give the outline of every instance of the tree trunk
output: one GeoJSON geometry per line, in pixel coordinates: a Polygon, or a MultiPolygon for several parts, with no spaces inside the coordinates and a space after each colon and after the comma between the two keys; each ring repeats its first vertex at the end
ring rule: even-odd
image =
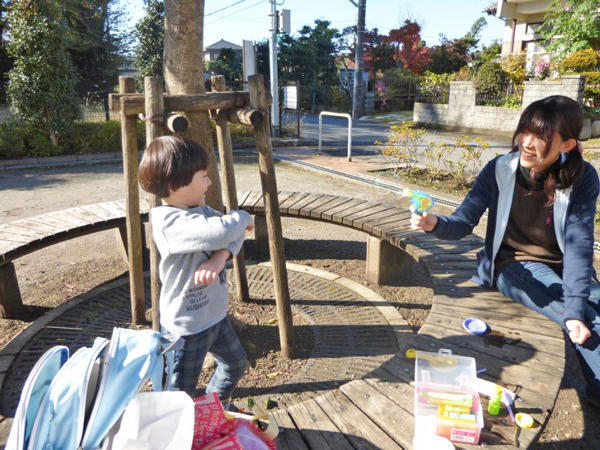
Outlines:
{"type": "Polygon", "coordinates": [[[58,146],[58,136],[56,132],[52,131],[50,131],[49,136],[51,142],[54,147],[58,146]]]}
{"type": "MultiPolygon", "coordinates": [[[[164,55],[163,61],[166,90],[168,94],[193,94],[204,93],[203,30],[204,0],[165,0],[165,22],[164,55]]],[[[209,154],[208,174],[212,182],[206,196],[207,204],[219,211],[223,211],[223,205],[220,182],[213,142],[208,112],[187,113],[190,125],[186,136],[199,142],[209,154]]]]}

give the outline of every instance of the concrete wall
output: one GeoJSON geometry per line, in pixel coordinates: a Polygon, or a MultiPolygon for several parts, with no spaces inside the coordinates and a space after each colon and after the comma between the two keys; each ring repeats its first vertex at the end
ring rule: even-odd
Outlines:
{"type": "Polygon", "coordinates": [[[583,98],[583,90],[585,83],[585,77],[580,75],[570,75],[556,81],[535,81],[525,82],[522,108],[511,108],[484,106],[475,106],[475,89],[472,82],[450,82],[449,104],[429,104],[416,102],[413,111],[413,119],[415,123],[425,126],[471,132],[484,131],[512,135],[517,125],[522,109],[534,101],[552,95],[565,95],[581,103],[583,98]]]}

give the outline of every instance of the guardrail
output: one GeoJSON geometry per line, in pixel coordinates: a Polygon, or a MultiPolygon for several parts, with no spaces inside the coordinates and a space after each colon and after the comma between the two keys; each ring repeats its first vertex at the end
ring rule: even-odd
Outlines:
{"type": "Polygon", "coordinates": [[[352,160],[351,150],[352,144],[352,119],[349,113],[338,113],[326,111],[322,111],[319,115],[319,121],[318,144],[318,151],[321,152],[322,146],[322,117],[326,115],[329,116],[342,117],[348,119],[348,128],[347,151],[347,159],[350,163],[352,160]]]}

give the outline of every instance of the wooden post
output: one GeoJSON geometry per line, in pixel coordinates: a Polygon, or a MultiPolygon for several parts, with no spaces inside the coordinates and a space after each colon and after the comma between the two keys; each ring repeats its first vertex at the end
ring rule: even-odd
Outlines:
{"type": "Polygon", "coordinates": [[[16,319],[20,318],[23,312],[23,305],[15,269],[13,262],[9,262],[0,266],[0,318],[11,319],[16,319]]]}
{"type": "Polygon", "coordinates": [[[392,245],[386,241],[376,237],[367,236],[366,278],[370,282],[379,285],[392,283],[399,278],[401,272],[405,272],[414,268],[414,259],[408,254],[402,250],[392,245]]]}
{"type": "MultiPolygon", "coordinates": [[[[289,358],[293,357],[293,326],[287,274],[285,263],[285,257],[277,190],[269,120],[265,120],[259,125],[254,127],[255,132],[262,188],[264,196],[265,214],[269,239],[270,257],[273,270],[276,305],[277,309],[280,341],[282,357],[289,358]]],[[[269,106],[265,92],[264,81],[262,75],[254,75],[249,77],[250,100],[250,106],[260,110],[267,116],[267,110],[269,106]]]]}
{"type": "MultiPolygon", "coordinates": [[[[146,139],[147,145],[158,137],[164,134],[164,106],[163,83],[161,77],[145,77],[144,83],[145,99],[146,139]]],[[[152,234],[151,222],[149,219],[148,226],[151,235],[149,240],[150,258],[150,281],[152,313],[152,328],[157,331],[160,331],[159,299],[160,289],[159,273],[158,271],[159,257],[155,243],[152,234]]],[[[150,208],[162,205],[160,197],[149,193],[148,199],[150,208]]],[[[152,211],[148,214],[151,215],[152,211]]]]}
{"type": "MultiPolygon", "coordinates": [[[[136,325],[144,323],[144,295],[143,272],[141,227],[141,221],[139,209],[138,166],[138,156],[136,122],[136,115],[125,115],[124,105],[126,98],[122,98],[121,103],[121,110],[120,114],[124,171],[126,191],[126,218],[130,288],[132,316],[132,324],[136,325]]],[[[135,81],[133,77],[119,77],[119,85],[120,93],[135,93],[135,81]]]]}
{"type": "MultiPolygon", "coordinates": [[[[223,183],[225,203],[227,211],[238,209],[237,192],[234,172],[232,148],[231,136],[229,124],[226,115],[218,113],[216,119],[216,130],[221,170],[221,178],[223,183]]],[[[236,280],[237,298],[245,302],[250,300],[248,284],[245,267],[245,259],[244,250],[242,246],[239,253],[233,259],[234,269],[234,273],[236,280]]],[[[213,91],[226,91],[225,79],[223,75],[211,76],[211,83],[213,91]]]]}
{"type": "Polygon", "coordinates": [[[255,218],[254,225],[255,229],[254,229],[256,252],[256,256],[259,258],[265,258],[269,256],[269,242],[266,219],[265,216],[260,215],[256,215],[255,218]]]}

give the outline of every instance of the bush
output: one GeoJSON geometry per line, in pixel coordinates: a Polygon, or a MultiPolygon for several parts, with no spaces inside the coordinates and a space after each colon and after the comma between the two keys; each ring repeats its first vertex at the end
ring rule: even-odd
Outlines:
{"type": "Polygon", "coordinates": [[[520,54],[518,55],[511,55],[503,57],[501,61],[501,65],[509,79],[516,85],[519,85],[523,83],[527,77],[526,62],[526,54],[520,54]]]}
{"type": "Polygon", "coordinates": [[[438,74],[428,71],[427,70],[420,79],[419,88],[419,96],[421,101],[428,99],[433,102],[440,103],[447,103],[449,94],[450,82],[455,80],[456,74],[448,73],[438,74]]]}
{"type": "Polygon", "coordinates": [[[327,98],[328,108],[334,111],[347,113],[351,112],[352,108],[352,101],[345,91],[341,89],[339,85],[329,87],[329,92],[327,98]]]}
{"type": "Polygon", "coordinates": [[[471,71],[470,71],[468,67],[464,66],[454,73],[451,80],[449,81],[469,81],[472,79],[473,75],[471,71]]]}
{"type": "MultiPolygon", "coordinates": [[[[10,116],[0,124],[0,159],[15,159],[27,157],[38,157],[77,154],[89,154],[121,151],[121,130],[119,121],[95,122],[79,121],[73,123],[69,132],[63,136],[58,146],[53,146],[49,138],[44,132],[37,130],[32,126],[24,123],[13,116],[10,116]]],[[[233,145],[246,146],[254,142],[253,128],[238,124],[230,124],[233,145]]],[[[137,121],[138,152],[142,152],[145,147],[145,122],[137,121]]],[[[211,120],[211,126],[215,137],[215,122],[211,120]]]]}
{"type": "Polygon", "coordinates": [[[595,71],[600,69],[600,53],[592,49],[584,49],[573,53],[564,58],[560,64],[561,73],[595,71]]]}
{"type": "MultiPolygon", "coordinates": [[[[27,157],[33,157],[54,156],[64,154],[85,154],[107,152],[119,152],[121,148],[121,138],[120,125],[119,121],[97,122],[74,122],[69,132],[63,136],[59,146],[53,146],[47,135],[30,125],[24,124],[15,118],[11,117],[2,122],[0,129],[0,157],[9,159],[27,157]]],[[[140,152],[145,146],[145,125],[140,120],[137,124],[138,148],[140,152]]]]}
{"type": "Polygon", "coordinates": [[[600,71],[595,71],[593,72],[585,72],[582,74],[586,76],[586,85],[600,85],[600,71]]]}
{"type": "Polygon", "coordinates": [[[472,138],[468,136],[459,136],[453,145],[444,142],[437,144],[433,142],[425,143],[424,141],[426,130],[421,128],[414,128],[408,120],[401,124],[391,126],[391,135],[385,143],[380,151],[385,158],[395,164],[391,171],[395,177],[407,177],[412,182],[423,185],[434,184],[446,179],[446,187],[452,191],[463,190],[471,187],[482,166],[482,153],[490,147],[488,142],[482,138],[472,138]],[[456,156],[450,159],[448,155],[456,156]]]}
{"type": "Polygon", "coordinates": [[[508,77],[499,63],[491,62],[487,62],[481,66],[475,75],[474,80],[474,85],[477,93],[483,97],[492,98],[499,97],[503,94],[503,89],[506,84],[508,77]]]}

